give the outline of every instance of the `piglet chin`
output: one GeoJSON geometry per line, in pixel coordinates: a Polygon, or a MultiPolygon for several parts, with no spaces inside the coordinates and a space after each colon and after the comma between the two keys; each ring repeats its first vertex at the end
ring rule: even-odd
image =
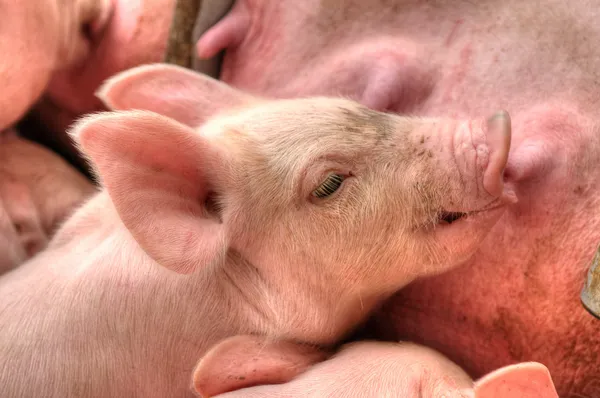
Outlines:
{"type": "Polygon", "coordinates": [[[473,253],[481,243],[491,228],[495,225],[509,205],[517,202],[518,198],[513,190],[509,188],[502,182],[502,191],[497,199],[482,208],[473,211],[447,212],[440,213],[440,220],[434,227],[434,231],[435,240],[443,245],[446,249],[460,258],[466,259],[473,253]]]}
{"type": "Polygon", "coordinates": [[[434,226],[433,232],[435,241],[441,246],[446,254],[456,263],[466,260],[475,252],[490,230],[497,222],[508,207],[501,201],[497,199],[491,207],[478,211],[466,213],[462,216],[451,222],[442,221],[434,226]]]}

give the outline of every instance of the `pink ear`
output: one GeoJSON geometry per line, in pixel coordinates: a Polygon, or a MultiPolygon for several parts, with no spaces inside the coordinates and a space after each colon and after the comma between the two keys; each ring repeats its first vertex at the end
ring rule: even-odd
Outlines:
{"type": "Polygon", "coordinates": [[[109,108],[115,110],[128,110],[132,109],[149,110],[169,117],[189,126],[196,127],[202,124],[209,118],[221,111],[259,101],[253,97],[205,75],[178,66],[167,64],[151,64],[133,68],[115,75],[106,81],[102,87],[98,90],[97,95],[105,104],[109,108]]]}
{"type": "Polygon", "coordinates": [[[142,248],[156,261],[166,267],[182,273],[192,272],[196,268],[206,265],[225,252],[226,246],[222,224],[207,216],[204,205],[211,188],[207,170],[219,170],[218,157],[209,144],[191,129],[172,120],[150,112],[138,111],[123,112],[106,112],[88,117],[77,123],[71,133],[86,155],[90,158],[122,221],[142,248]]]}
{"type": "Polygon", "coordinates": [[[203,397],[208,397],[248,387],[265,384],[278,384],[287,382],[306,370],[310,366],[325,359],[329,355],[326,352],[314,347],[286,341],[276,341],[268,340],[264,337],[252,336],[236,336],[222,341],[208,351],[196,367],[193,374],[193,389],[203,397]]]}
{"type": "Polygon", "coordinates": [[[475,398],[506,398],[510,397],[533,398],[558,398],[558,395],[549,372],[547,368],[541,364],[533,362],[529,362],[503,367],[485,376],[475,383],[475,398]]]}

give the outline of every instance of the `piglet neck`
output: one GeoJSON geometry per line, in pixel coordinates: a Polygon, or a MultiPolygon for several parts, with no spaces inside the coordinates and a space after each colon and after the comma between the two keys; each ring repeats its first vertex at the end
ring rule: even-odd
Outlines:
{"type": "MultiPolygon", "coordinates": [[[[220,271],[221,275],[215,278],[223,284],[222,290],[227,293],[227,300],[237,313],[237,317],[248,327],[247,333],[266,335],[273,338],[297,341],[323,346],[333,345],[353,330],[368,317],[375,307],[385,300],[379,293],[375,294],[348,289],[343,285],[320,280],[311,282],[305,276],[291,277],[285,272],[275,275],[262,275],[258,268],[250,264],[237,253],[230,252],[220,271]]],[[[302,267],[287,263],[282,269],[301,269],[302,267]]]]}

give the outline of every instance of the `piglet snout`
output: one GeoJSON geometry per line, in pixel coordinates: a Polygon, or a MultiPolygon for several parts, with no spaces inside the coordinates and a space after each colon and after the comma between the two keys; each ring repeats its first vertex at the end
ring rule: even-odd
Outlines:
{"type": "Polygon", "coordinates": [[[488,165],[485,171],[483,179],[483,185],[486,191],[493,197],[499,197],[503,194],[504,186],[504,171],[508,158],[511,141],[511,121],[508,112],[501,110],[496,113],[487,119],[486,134],[486,138],[488,149],[488,165]]]}

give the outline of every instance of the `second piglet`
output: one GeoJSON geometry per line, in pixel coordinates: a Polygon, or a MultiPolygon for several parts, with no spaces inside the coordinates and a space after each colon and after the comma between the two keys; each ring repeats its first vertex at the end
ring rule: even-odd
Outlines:
{"type": "Polygon", "coordinates": [[[410,343],[389,343],[368,341],[346,344],[330,358],[307,369],[307,364],[311,359],[311,347],[284,341],[275,341],[253,336],[235,336],[219,343],[209,351],[194,370],[193,384],[195,389],[202,397],[235,398],[307,398],[311,397],[380,398],[558,398],[550,373],[546,367],[536,362],[518,363],[498,369],[474,382],[462,369],[438,352],[426,347],[410,343]]]}
{"type": "Polygon", "coordinates": [[[345,99],[319,98],[273,101],[251,97],[212,79],[179,68],[156,65],[135,69],[112,79],[101,94],[112,107],[147,109],[102,113],[85,118],[71,133],[91,162],[104,189],[67,220],[44,252],[0,280],[0,396],[89,397],[191,397],[190,379],[195,363],[217,342],[231,335],[252,334],[322,345],[335,344],[367,316],[374,307],[415,278],[448,270],[472,255],[510,202],[515,200],[502,174],[510,146],[510,122],[503,112],[490,119],[466,121],[410,118],[375,112],[345,99]]]}

